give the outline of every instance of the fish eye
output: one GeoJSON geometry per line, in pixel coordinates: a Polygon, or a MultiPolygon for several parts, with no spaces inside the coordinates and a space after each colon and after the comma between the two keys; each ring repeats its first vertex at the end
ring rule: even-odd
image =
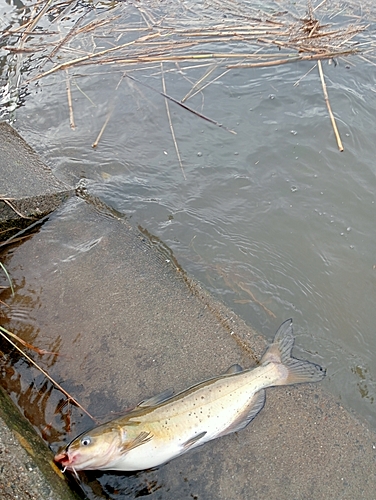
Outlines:
{"type": "Polygon", "coordinates": [[[89,436],[86,436],[82,438],[80,442],[81,442],[81,445],[86,446],[90,445],[92,440],[91,439],[89,436]]]}

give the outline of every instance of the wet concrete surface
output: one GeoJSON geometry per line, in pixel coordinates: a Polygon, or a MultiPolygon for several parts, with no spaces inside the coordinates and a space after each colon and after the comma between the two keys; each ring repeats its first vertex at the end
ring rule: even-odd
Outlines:
{"type": "Polygon", "coordinates": [[[15,233],[29,225],[34,221],[41,218],[56,209],[65,198],[74,193],[74,189],[68,186],[56,178],[35,152],[22,138],[15,129],[5,122],[0,122],[0,240],[7,239],[15,233]]]}
{"type": "MultiPolygon", "coordinates": [[[[206,378],[222,373],[232,364],[253,365],[265,348],[264,340],[230,311],[189,280],[163,245],[155,245],[138,229],[103,209],[99,204],[74,198],[67,201],[43,226],[39,232],[19,246],[11,247],[3,260],[15,284],[16,294],[14,298],[3,292],[5,327],[40,348],[59,352],[59,356],[47,355],[38,358],[40,365],[94,416],[101,421],[111,419],[118,412],[170,387],[178,391],[206,378]]],[[[80,474],[83,488],[89,498],[134,498],[147,495],[159,499],[241,499],[374,498],[376,482],[376,436],[361,421],[347,411],[320,384],[268,389],[265,408],[245,430],[209,443],[155,470],[131,474],[90,472],[80,474]]],[[[74,407],[68,417],[67,407],[62,407],[63,396],[33,370],[27,369],[19,360],[6,366],[8,376],[2,384],[54,451],[94,423],[74,407]]]]}

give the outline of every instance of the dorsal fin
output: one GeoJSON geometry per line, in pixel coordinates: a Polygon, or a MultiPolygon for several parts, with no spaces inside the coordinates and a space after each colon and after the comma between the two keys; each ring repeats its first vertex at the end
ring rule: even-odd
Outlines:
{"type": "Polygon", "coordinates": [[[238,373],[243,371],[243,368],[238,364],[232,364],[225,373],[226,374],[233,374],[238,373]]]}
{"type": "Polygon", "coordinates": [[[161,393],[154,396],[148,399],[142,401],[136,406],[139,407],[154,407],[172,397],[175,391],[171,388],[166,390],[161,393]]]}

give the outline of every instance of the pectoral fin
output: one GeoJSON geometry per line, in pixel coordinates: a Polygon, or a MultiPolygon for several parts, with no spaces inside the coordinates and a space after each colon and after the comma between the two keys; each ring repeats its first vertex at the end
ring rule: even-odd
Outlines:
{"type": "Polygon", "coordinates": [[[265,403],[265,391],[266,390],[262,389],[255,394],[243,412],[239,414],[235,420],[223,431],[216,437],[220,437],[240,430],[247,426],[256,416],[260,412],[263,407],[265,403]]]}
{"type": "Polygon", "coordinates": [[[200,440],[208,433],[205,431],[199,434],[194,436],[188,440],[182,445],[185,451],[197,444],[199,440],[200,440]]]}
{"type": "Polygon", "coordinates": [[[122,445],[121,450],[122,453],[125,453],[129,451],[150,441],[153,437],[153,435],[149,432],[145,432],[143,431],[134,439],[126,442],[122,445]]]}

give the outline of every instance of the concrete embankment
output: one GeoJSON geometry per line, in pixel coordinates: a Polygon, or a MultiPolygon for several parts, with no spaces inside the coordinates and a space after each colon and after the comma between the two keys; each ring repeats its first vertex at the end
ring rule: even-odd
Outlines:
{"type": "MultiPolygon", "coordinates": [[[[56,179],[49,168],[44,164],[36,153],[8,123],[0,121],[0,240],[6,240],[34,223],[53,211],[68,197],[74,193],[73,189],[56,179]]],[[[52,465],[53,455],[0,386],[0,497],[5,500],[23,499],[44,500],[65,500],[77,498],[67,485],[65,480],[57,474],[52,465]]],[[[3,372],[1,377],[7,377],[3,372]]]]}

